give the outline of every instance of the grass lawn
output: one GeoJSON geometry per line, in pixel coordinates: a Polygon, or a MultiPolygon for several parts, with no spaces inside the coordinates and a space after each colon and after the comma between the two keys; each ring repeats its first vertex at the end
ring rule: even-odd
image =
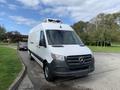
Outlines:
{"type": "Polygon", "coordinates": [[[102,52],[115,53],[120,53],[120,46],[114,46],[108,47],[104,47],[92,46],[87,46],[94,52],[102,52]]]}
{"type": "Polygon", "coordinates": [[[5,47],[0,45],[0,90],[7,90],[8,88],[15,79],[19,72],[21,71],[22,67],[21,63],[17,56],[16,50],[14,49],[5,47]]]}

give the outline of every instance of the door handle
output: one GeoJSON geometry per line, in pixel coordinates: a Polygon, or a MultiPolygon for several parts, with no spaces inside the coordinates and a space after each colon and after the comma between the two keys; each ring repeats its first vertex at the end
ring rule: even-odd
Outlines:
{"type": "Polygon", "coordinates": [[[34,42],[29,42],[32,44],[34,44],[34,42]]]}

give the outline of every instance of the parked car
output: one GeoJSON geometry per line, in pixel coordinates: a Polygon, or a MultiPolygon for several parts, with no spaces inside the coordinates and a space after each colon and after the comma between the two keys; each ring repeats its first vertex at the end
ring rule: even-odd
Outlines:
{"type": "Polygon", "coordinates": [[[18,50],[27,50],[28,49],[28,45],[27,42],[19,42],[18,45],[18,50]]]}
{"type": "Polygon", "coordinates": [[[86,46],[83,43],[79,37],[72,28],[72,27],[66,24],[61,23],[61,21],[60,20],[52,19],[47,19],[42,23],[34,27],[30,32],[28,38],[28,50],[30,57],[30,58],[35,60],[43,67],[45,79],[49,81],[54,81],[55,79],[55,77],[60,77],[77,76],[85,76],[89,73],[93,71],[94,71],[94,57],[90,49],[86,46]]]}

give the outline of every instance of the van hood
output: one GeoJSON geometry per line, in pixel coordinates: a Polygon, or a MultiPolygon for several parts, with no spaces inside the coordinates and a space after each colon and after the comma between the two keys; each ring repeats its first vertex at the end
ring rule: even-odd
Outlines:
{"type": "Polygon", "coordinates": [[[52,53],[65,56],[76,55],[90,54],[92,54],[91,50],[86,46],[74,45],[63,45],[63,47],[54,47],[50,46],[51,51],[50,49],[51,53],[52,53]]]}

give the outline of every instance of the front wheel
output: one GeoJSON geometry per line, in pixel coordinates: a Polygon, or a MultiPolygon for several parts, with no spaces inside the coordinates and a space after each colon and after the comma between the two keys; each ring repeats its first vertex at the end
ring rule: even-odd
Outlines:
{"type": "Polygon", "coordinates": [[[46,80],[49,81],[54,81],[54,77],[52,73],[51,74],[50,69],[48,65],[49,64],[46,64],[43,69],[44,69],[44,75],[46,80]]]}

